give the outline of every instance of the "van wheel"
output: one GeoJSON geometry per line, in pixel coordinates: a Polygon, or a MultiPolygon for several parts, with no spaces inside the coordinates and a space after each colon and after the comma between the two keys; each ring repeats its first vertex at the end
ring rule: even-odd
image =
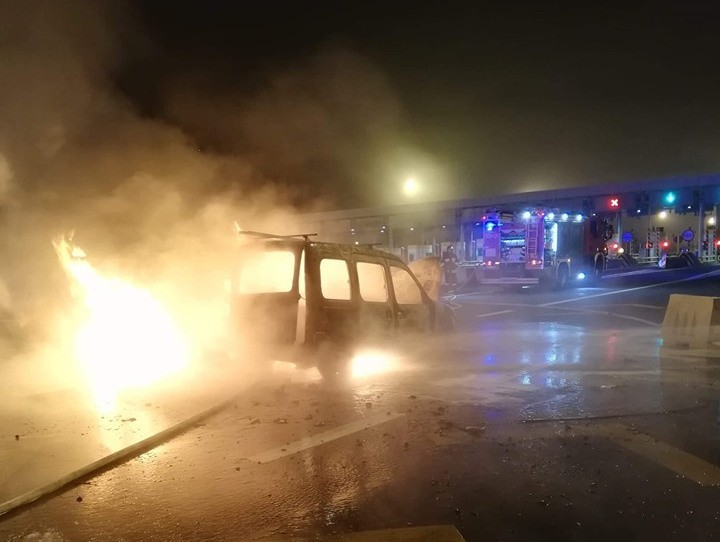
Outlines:
{"type": "Polygon", "coordinates": [[[336,383],[348,380],[352,373],[352,359],[349,353],[338,350],[332,350],[323,355],[319,361],[317,367],[323,379],[327,382],[332,383],[336,383]]]}
{"type": "Polygon", "coordinates": [[[563,264],[558,268],[558,271],[555,284],[555,288],[559,290],[567,287],[569,278],[569,271],[567,265],[563,264]]]}

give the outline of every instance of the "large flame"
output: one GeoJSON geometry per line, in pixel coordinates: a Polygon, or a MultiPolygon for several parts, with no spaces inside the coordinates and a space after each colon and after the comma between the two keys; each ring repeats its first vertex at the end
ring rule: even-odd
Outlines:
{"type": "Polygon", "coordinates": [[[147,291],[119,279],[104,276],[91,265],[82,249],[63,238],[53,243],[63,267],[79,287],[78,292],[83,300],[86,311],[76,337],[75,347],[78,360],[88,380],[94,398],[98,407],[105,411],[113,409],[118,391],[142,387],[156,382],[183,369],[189,364],[190,352],[189,346],[170,316],[159,302],[147,291]]]}

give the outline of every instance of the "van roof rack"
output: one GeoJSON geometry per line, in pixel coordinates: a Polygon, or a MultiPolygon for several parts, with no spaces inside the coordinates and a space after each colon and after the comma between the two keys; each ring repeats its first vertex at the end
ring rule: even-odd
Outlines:
{"type": "Polygon", "coordinates": [[[313,237],[319,235],[316,233],[307,233],[287,235],[281,235],[255,231],[241,230],[238,227],[237,232],[238,234],[243,235],[264,239],[281,239],[302,238],[308,242],[310,237],[313,237]]]}

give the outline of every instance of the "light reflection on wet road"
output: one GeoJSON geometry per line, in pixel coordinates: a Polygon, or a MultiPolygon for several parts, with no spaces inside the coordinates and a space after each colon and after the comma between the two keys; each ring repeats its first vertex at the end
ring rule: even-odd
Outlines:
{"type": "Polygon", "coordinates": [[[518,291],[475,294],[455,297],[459,326],[456,334],[404,344],[397,366],[353,381],[344,387],[329,387],[312,377],[284,368],[262,385],[254,387],[234,406],[187,433],[142,456],[0,522],[0,535],[17,541],[32,533],[54,531],[61,540],[256,540],[313,539],[334,533],[415,525],[454,524],[467,540],[604,539],[611,536],[637,540],[663,539],[696,540],[716,530],[720,447],[718,396],[720,389],[720,360],[659,358],[659,327],[670,292],[720,295],[720,287],[708,279],[607,295],[608,289],[555,292],[518,291]]]}

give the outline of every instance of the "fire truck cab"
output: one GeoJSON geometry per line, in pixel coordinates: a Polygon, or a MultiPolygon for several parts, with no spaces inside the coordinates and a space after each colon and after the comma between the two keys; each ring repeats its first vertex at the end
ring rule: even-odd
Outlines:
{"type": "Polygon", "coordinates": [[[481,264],[480,281],[484,283],[515,284],[549,284],[562,289],[572,281],[597,279],[606,269],[608,252],[607,243],[613,234],[613,227],[604,219],[577,214],[561,213],[543,210],[526,210],[519,213],[493,211],[486,214],[483,223],[483,260],[481,264]]]}

